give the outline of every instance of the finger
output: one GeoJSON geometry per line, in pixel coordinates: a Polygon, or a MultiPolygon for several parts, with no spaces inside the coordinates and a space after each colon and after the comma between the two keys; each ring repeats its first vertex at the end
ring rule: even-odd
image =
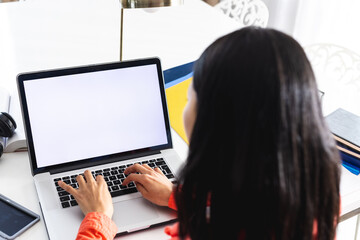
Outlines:
{"type": "Polygon", "coordinates": [[[81,188],[85,186],[86,182],[85,184],[85,180],[83,176],[82,175],[78,175],[76,178],[76,179],[78,183],[79,187],[81,187],[81,188]]]}
{"type": "Polygon", "coordinates": [[[155,167],[154,170],[155,171],[160,174],[163,175],[165,174],[157,167],[155,167]]]}
{"type": "Polygon", "coordinates": [[[126,169],[125,169],[124,173],[127,174],[134,173],[138,172],[143,174],[147,174],[149,173],[149,169],[148,169],[143,166],[138,164],[135,164],[131,166],[126,169]]]}
{"type": "Polygon", "coordinates": [[[132,181],[137,182],[143,185],[146,181],[146,175],[144,174],[130,174],[127,178],[126,177],[122,183],[122,185],[126,185],[128,184],[132,181]]]}
{"type": "Polygon", "coordinates": [[[148,191],[147,190],[141,183],[137,182],[136,183],[136,187],[137,189],[142,195],[147,194],[148,191]]]}
{"type": "Polygon", "coordinates": [[[95,182],[95,180],[90,171],[89,170],[85,170],[84,175],[87,183],[94,182],[95,182]]]}
{"type": "Polygon", "coordinates": [[[76,190],[72,187],[69,185],[68,185],[62,181],[58,181],[58,185],[67,192],[71,194],[72,195],[76,195],[77,191],[78,190],[76,190]]]}
{"type": "Polygon", "coordinates": [[[163,171],[161,171],[161,169],[157,167],[156,168],[155,166],[154,171],[160,174],[165,177],[165,173],[164,175],[163,171]]]}
{"type": "Polygon", "coordinates": [[[143,164],[142,166],[147,169],[151,171],[153,170],[151,167],[146,164],[143,164]]]}
{"type": "Polygon", "coordinates": [[[96,177],[96,181],[98,184],[102,184],[106,183],[102,175],[97,175],[96,177]]]}

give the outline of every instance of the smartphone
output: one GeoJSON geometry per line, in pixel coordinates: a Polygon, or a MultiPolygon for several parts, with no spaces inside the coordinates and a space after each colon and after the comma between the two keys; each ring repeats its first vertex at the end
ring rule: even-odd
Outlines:
{"type": "Polygon", "coordinates": [[[3,195],[0,194],[0,238],[10,239],[14,239],[37,222],[40,220],[40,216],[24,207],[11,200],[3,195]]]}

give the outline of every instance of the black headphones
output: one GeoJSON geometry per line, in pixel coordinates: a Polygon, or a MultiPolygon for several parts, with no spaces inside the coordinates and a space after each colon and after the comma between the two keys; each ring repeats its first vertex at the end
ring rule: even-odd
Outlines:
{"type": "MultiPolygon", "coordinates": [[[[0,137],[11,137],[14,133],[15,130],[17,126],[15,121],[9,114],[5,112],[1,112],[0,115],[0,137]]],[[[2,154],[4,149],[4,147],[0,142],[0,158],[2,154]]]]}

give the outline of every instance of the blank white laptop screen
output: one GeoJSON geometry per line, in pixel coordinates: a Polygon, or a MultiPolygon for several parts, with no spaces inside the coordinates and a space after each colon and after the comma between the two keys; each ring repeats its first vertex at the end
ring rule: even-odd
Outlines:
{"type": "Polygon", "coordinates": [[[27,103],[35,153],[38,167],[45,167],[95,157],[161,145],[168,144],[156,64],[149,65],[78,74],[24,82],[27,103]]]}

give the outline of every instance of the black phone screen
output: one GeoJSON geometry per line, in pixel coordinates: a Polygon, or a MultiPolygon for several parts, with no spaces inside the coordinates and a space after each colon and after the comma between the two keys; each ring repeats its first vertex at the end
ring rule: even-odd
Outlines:
{"type": "Polygon", "coordinates": [[[33,217],[35,216],[32,216],[18,208],[10,204],[2,199],[0,199],[0,231],[4,233],[9,236],[11,236],[18,232],[37,218],[33,217]]]}

